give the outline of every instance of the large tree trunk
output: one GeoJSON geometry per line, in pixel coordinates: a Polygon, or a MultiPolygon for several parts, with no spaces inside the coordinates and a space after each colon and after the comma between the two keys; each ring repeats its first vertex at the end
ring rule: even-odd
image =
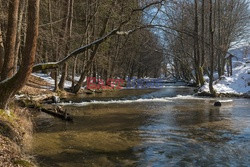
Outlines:
{"type": "Polygon", "coordinates": [[[2,81],[13,76],[13,72],[15,56],[16,37],[17,32],[18,14],[19,4],[19,0],[10,0],[9,3],[8,22],[8,26],[6,39],[5,50],[5,54],[3,68],[1,75],[1,81],[2,81]]]}
{"type": "MultiPolygon", "coordinates": [[[[16,92],[20,90],[26,83],[32,71],[32,66],[33,68],[35,58],[37,42],[38,33],[39,17],[39,0],[29,0],[28,3],[28,23],[27,32],[26,45],[24,49],[24,53],[22,57],[22,60],[20,68],[16,75],[15,75],[11,78],[10,79],[0,83],[0,95],[1,93],[0,102],[0,109],[6,109],[10,98],[14,96],[16,92]]],[[[12,17],[9,21],[10,22],[14,21],[12,17]]]]}

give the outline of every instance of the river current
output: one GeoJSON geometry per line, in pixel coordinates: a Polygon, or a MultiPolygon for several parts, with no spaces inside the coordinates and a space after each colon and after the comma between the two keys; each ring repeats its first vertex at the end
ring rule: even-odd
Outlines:
{"type": "Polygon", "coordinates": [[[202,98],[192,96],[194,89],[187,87],[178,87],[170,86],[164,89],[134,90],[124,90],[113,92],[108,92],[100,94],[71,97],[61,104],[73,117],[75,123],[67,123],[43,113],[40,113],[34,116],[35,128],[34,136],[30,152],[35,156],[40,166],[50,167],[99,166],[151,166],[159,167],[172,166],[250,166],[250,99],[224,99],[202,98]],[[222,107],[214,107],[213,103],[219,99],[222,103],[222,107]]]}

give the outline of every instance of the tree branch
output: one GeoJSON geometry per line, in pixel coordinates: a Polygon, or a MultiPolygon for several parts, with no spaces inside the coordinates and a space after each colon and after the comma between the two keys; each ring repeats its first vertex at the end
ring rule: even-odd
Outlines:
{"type": "Polygon", "coordinates": [[[132,10],[130,14],[128,19],[120,23],[118,27],[114,29],[106,35],[98,39],[91,43],[81,47],[75,50],[66,57],[63,59],[57,62],[53,62],[38,64],[33,67],[32,72],[35,72],[43,70],[52,69],[56,69],[58,68],[66,62],[73,57],[77,56],[79,54],[84,52],[94,46],[102,43],[108,39],[110,37],[114,35],[128,35],[137,30],[141,29],[141,28],[129,31],[124,33],[125,32],[119,31],[125,24],[127,24],[131,19],[132,15],[136,12],[142,11],[154,5],[161,4],[167,0],[162,0],[154,2],[153,2],[141,8],[136,9],[132,10]]]}
{"type": "Polygon", "coordinates": [[[103,37],[87,45],[81,47],[75,50],[68,55],[68,56],[61,60],[57,62],[53,62],[38,64],[34,66],[32,71],[35,72],[42,70],[50,69],[54,69],[59,68],[59,66],[64,64],[66,62],[73,57],[74,57],[83,52],[84,52],[89,49],[95,45],[96,45],[100,44],[106,40],[111,36],[116,34],[118,30],[119,29],[115,29],[113,30],[103,37]]]}

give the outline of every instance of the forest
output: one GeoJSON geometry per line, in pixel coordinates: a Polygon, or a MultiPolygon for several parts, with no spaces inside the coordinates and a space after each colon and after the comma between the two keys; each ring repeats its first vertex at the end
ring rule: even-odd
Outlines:
{"type": "Polygon", "coordinates": [[[146,166],[207,166],[249,166],[250,140],[249,114],[250,80],[250,0],[40,0],[0,0],[0,167],[41,166],[146,166]]]}
{"type": "Polygon", "coordinates": [[[233,55],[228,52],[233,43],[247,37],[249,19],[248,0],[209,0],[179,1],[163,0],[159,1],[149,0],[133,0],[129,2],[114,0],[106,1],[94,0],[65,0],[55,1],[49,0],[43,1],[11,0],[0,2],[1,14],[0,38],[1,43],[0,54],[0,65],[1,77],[0,90],[6,99],[1,98],[1,108],[5,108],[6,100],[12,96],[24,85],[31,72],[31,66],[35,65],[32,72],[42,71],[44,73],[50,73],[55,80],[55,90],[64,90],[65,79],[72,80],[71,92],[77,93],[82,86],[86,76],[100,78],[120,78],[133,77],[142,78],[146,77],[157,78],[163,74],[188,81],[194,81],[196,85],[204,86],[204,75],[209,76],[210,93],[215,95],[217,93],[213,90],[214,72],[218,71],[219,78],[225,74],[225,66],[230,64],[229,60],[233,55]],[[76,76],[80,77],[77,81],[76,76]]]}

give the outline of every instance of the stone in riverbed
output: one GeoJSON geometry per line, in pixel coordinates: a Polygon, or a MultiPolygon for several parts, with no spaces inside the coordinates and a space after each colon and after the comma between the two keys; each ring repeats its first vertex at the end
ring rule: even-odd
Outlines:
{"type": "Polygon", "coordinates": [[[213,106],[220,107],[222,106],[221,102],[217,101],[213,104],[215,105],[213,106]]]}
{"type": "Polygon", "coordinates": [[[52,96],[52,102],[55,103],[60,103],[60,97],[56,96],[52,96]]]}

